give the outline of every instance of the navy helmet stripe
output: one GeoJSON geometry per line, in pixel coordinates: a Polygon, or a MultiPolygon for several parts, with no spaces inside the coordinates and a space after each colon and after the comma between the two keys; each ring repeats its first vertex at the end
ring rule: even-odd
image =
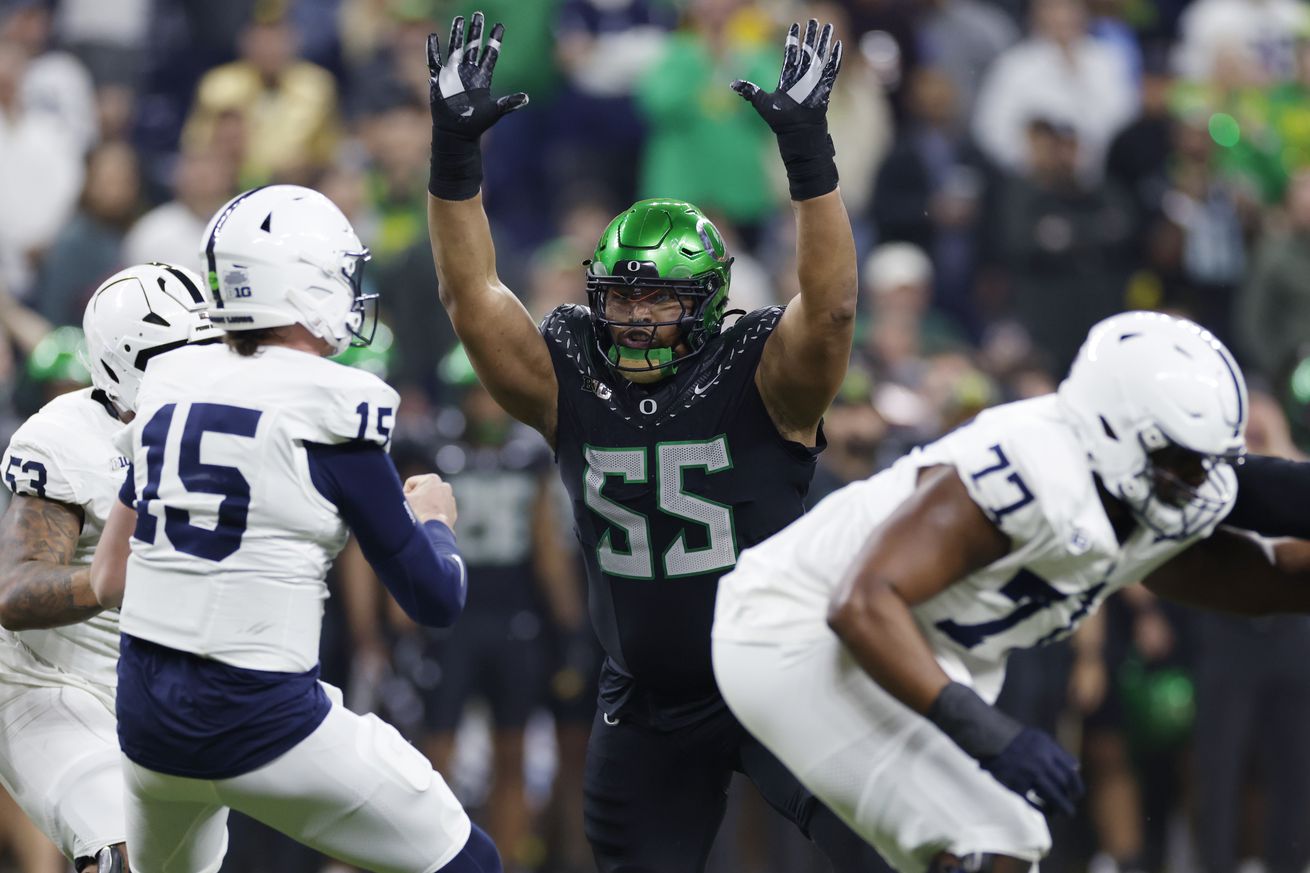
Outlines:
{"type": "Polygon", "coordinates": [[[203,303],[204,299],[200,289],[195,284],[183,271],[178,269],[172,265],[160,262],[155,262],[155,265],[163,269],[172,275],[180,282],[190,295],[194,303],[199,304],[203,303]]]}
{"type": "Polygon", "coordinates": [[[1220,356],[1233,380],[1235,389],[1237,408],[1237,417],[1233,434],[1235,436],[1239,435],[1242,423],[1245,417],[1245,413],[1243,405],[1243,389],[1241,377],[1239,376],[1229,356],[1220,351],[1220,356]]]}
{"type": "Polygon", "coordinates": [[[261,186],[245,192],[233,199],[216,219],[212,230],[206,242],[205,254],[207,263],[209,287],[216,307],[222,309],[223,303],[219,292],[216,263],[215,246],[218,235],[237,206],[246,198],[268,186],[261,186]]]}

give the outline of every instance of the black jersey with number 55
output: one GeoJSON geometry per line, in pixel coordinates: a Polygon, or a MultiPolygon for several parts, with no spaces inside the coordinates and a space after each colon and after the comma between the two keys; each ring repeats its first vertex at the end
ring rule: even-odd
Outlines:
{"type": "MultiPolygon", "coordinates": [[[[613,372],[600,357],[587,308],[566,304],[548,315],[541,324],[558,380],[557,461],[572,504],[576,531],[587,565],[591,616],[609,659],[606,685],[626,682],[672,702],[717,697],[710,660],[710,636],[718,578],[732,568],[740,551],[769,537],[801,515],[818,450],[782,438],[770,417],[753,381],[763,348],[784,310],[769,307],[744,316],[672,376],[652,385],[638,385],[613,372]]],[[[616,701],[627,696],[622,689],[602,687],[602,696],[616,701]]]]}

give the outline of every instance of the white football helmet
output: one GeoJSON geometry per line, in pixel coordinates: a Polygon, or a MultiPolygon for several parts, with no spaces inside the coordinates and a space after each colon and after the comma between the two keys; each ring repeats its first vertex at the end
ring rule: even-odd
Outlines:
{"type": "Polygon", "coordinates": [[[324,194],[296,185],[276,185],[246,191],[227,203],[209,223],[204,235],[202,255],[208,272],[208,285],[214,302],[209,315],[221,330],[238,331],[301,324],[339,353],[352,344],[367,345],[373,336],[364,334],[365,302],[377,296],[361,293],[363,265],[371,256],[344,215],[324,194]]]}
{"type": "Polygon", "coordinates": [[[122,411],[134,411],[139,387],[149,360],[159,354],[188,344],[220,341],[222,335],[210,322],[207,312],[208,304],[200,277],[187,268],[165,263],[148,263],[127,268],[110,277],[94,292],[84,312],[83,325],[86,341],[87,362],[95,388],[103,392],[122,411]]]}
{"type": "Polygon", "coordinates": [[[1235,477],[1229,465],[1243,457],[1248,405],[1244,376],[1228,350],[1211,333],[1189,321],[1160,313],[1134,311],[1112,316],[1093,326],[1057,396],[1105,489],[1128,505],[1138,519],[1162,538],[1183,539],[1197,534],[1225,513],[1235,493],[1235,477]],[[1188,484],[1155,463],[1151,454],[1173,446],[1194,454],[1206,476],[1201,485],[1188,484]],[[1159,494],[1161,483],[1167,483],[1168,496],[1159,494]]]}

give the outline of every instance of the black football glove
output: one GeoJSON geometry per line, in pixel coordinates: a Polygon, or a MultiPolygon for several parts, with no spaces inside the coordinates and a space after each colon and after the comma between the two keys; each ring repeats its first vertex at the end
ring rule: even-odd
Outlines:
{"type": "Polygon", "coordinates": [[[1002,784],[1021,796],[1036,808],[1046,813],[1057,812],[1070,816],[1074,815],[1076,802],[1083,796],[1085,789],[1079,774],[1077,761],[1049,735],[1035,728],[1025,727],[997,756],[979,761],[981,766],[1002,784]]]}
{"type": "Polygon", "coordinates": [[[1034,728],[1025,726],[984,701],[971,688],[951,681],[938,696],[925,715],[999,782],[1045,813],[1058,812],[1072,816],[1077,800],[1084,794],[1084,787],[1078,772],[1078,763],[1047,734],[1034,728]]]}
{"type": "Polygon", "coordinates": [[[453,20],[446,61],[443,65],[438,35],[430,34],[427,43],[430,90],[430,104],[433,126],[432,157],[429,190],[437,198],[452,200],[469,199],[478,193],[483,178],[479,137],[504,115],[527,104],[529,97],[523,91],[493,100],[490,89],[494,70],[499,54],[505,27],[498,23],[493,27],[484,49],[482,41],[485,20],[482,12],[475,12],[469,25],[466,42],[464,17],[460,16],[453,20]]]}
{"type": "Polygon", "coordinates": [[[792,199],[797,201],[819,196],[835,189],[838,179],[833,157],[835,153],[827,128],[826,113],[830,95],[841,65],[843,49],[841,40],[830,46],[833,28],[831,24],[825,25],[820,34],[817,20],[810,19],[801,42],[799,24],[792,24],[786,39],[783,64],[777,89],[768,93],[752,82],[736,79],[730,86],[752,105],[777,136],[780,152],[787,170],[792,199]]]}

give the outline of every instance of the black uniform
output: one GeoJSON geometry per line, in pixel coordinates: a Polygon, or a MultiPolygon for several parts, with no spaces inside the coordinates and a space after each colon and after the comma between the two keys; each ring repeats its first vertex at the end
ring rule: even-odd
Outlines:
{"type": "Polygon", "coordinates": [[[746,773],[773,805],[807,831],[819,803],[731,716],[717,690],[711,667],[710,637],[718,579],[733,566],[740,551],[772,535],[800,515],[818,450],[783,439],[769,416],[753,380],[763,347],[783,312],[775,307],[745,315],[670,377],[648,386],[632,383],[609,368],[598,349],[588,309],[564,305],[541,323],[558,381],[557,461],[573,506],[576,531],[587,563],[590,614],[607,656],[601,675],[600,708],[590,740],[586,777],[586,829],[602,871],[701,871],[724,811],[726,786],[734,769],[746,773]]]}
{"type": "Polygon", "coordinates": [[[428,700],[428,728],[440,732],[455,731],[469,698],[480,695],[489,703],[496,728],[523,728],[534,708],[543,701],[546,682],[544,620],[533,564],[531,525],[541,477],[549,462],[548,449],[537,434],[518,425],[503,445],[489,447],[450,442],[435,454],[437,470],[452,486],[459,508],[459,534],[461,554],[467,566],[469,595],[462,618],[450,630],[440,632],[440,679],[428,700]]]}

